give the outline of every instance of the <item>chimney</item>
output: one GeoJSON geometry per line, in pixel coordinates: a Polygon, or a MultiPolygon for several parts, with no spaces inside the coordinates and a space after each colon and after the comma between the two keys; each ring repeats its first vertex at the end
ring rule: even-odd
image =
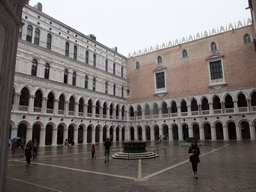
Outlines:
{"type": "Polygon", "coordinates": [[[42,12],[42,5],[39,1],[34,7],[35,8],[41,12],[42,12]]]}

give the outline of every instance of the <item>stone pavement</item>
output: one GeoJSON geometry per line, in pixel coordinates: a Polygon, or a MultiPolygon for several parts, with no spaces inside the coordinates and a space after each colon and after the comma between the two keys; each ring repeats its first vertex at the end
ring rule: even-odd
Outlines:
{"type": "MultiPolygon", "coordinates": [[[[198,167],[198,179],[196,180],[192,175],[192,170],[190,162],[188,160],[188,150],[189,144],[177,142],[149,142],[147,147],[148,151],[155,151],[159,149],[158,153],[160,157],[148,160],[142,160],[142,178],[138,180],[138,160],[126,160],[110,159],[110,163],[104,163],[104,149],[103,144],[96,144],[96,159],[92,160],[90,150],[91,145],[75,145],[75,147],[66,149],[64,146],[49,147],[39,148],[37,159],[33,160],[30,167],[25,166],[25,158],[18,150],[16,158],[12,158],[11,150],[8,163],[6,191],[10,192],[15,191],[73,191],[77,192],[84,191],[93,191],[130,192],[143,191],[147,192],[162,191],[194,191],[198,192],[217,191],[228,191],[232,192],[237,191],[256,191],[256,141],[228,141],[204,142],[200,146],[201,153],[200,158],[201,162],[198,167]],[[166,149],[166,157],[164,149],[166,149]]],[[[111,154],[121,150],[122,143],[114,143],[111,149],[111,154]]]]}

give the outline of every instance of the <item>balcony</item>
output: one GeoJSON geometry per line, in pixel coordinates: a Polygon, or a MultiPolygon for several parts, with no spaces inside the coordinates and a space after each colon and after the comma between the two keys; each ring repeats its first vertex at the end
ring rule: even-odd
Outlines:
{"type": "Polygon", "coordinates": [[[225,109],[225,112],[228,113],[234,113],[234,108],[229,108],[225,109]]]}
{"type": "Polygon", "coordinates": [[[247,112],[248,110],[248,108],[246,107],[239,107],[239,112],[247,112]]]}
{"type": "Polygon", "coordinates": [[[53,113],[53,109],[47,108],[46,113],[54,114],[53,113]]]}
{"type": "Polygon", "coordinates": [[[181,116],[188,116],[188,113],[186,112],[181,112],[181,116]]]}
{"type": "Polygon", "coordinates": [[[83,112],[79,112],[78,115],[79,116],[83,116],[83,112]]]}
{"type": "Polygon", "coordinates": [[[210,113],[210,111],[208,110],[202,110],[202,115],[209,115],[210,113]]]}
{"type": "Polygon", "coordinates": [[[20,104],[19,109],[19,111],[28,111],[28,106],[21,106],[20,104]]]}
{"type": "Polygon", "coordinates": [[[221,114],[222,113],[221,109],[215,109],[213,110],[214,114],[221,114]]]}
{"type": "Polygon", "coordinates": [[[197,111],[192,111],[191,114],[193,116],[198,116],[199,114],[199,112],[197,111]]]}
{"type": "Polygon", "coordinates": [[[58,110],[58,114],[62,114],[63,115],[64,114],[64,110],[58,110]]]}

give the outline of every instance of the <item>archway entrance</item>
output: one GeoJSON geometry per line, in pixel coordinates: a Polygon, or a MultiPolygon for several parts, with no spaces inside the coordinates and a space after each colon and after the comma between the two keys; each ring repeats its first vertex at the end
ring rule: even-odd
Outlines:
{"type": "Polygon", "coordinates": [[[159,140],[159,127],[157,126],[154,127],[154,132],[155,140],[159,140]]]}
{"type": "Polygon", "coordinates": [[[69,143],[73,140],[74,142],[74,126],[72,125],[70,125],[68,129],[68,139],[69,143]]]}
{"type": "Polygon", "coordinates": [[[247,121],[243,121],[242,123],[241,121],[241,125],[242,139],[244,140],[251,139],[250,133],[250,129],[249,124],[247,121]]]}
{"type": "Polygon", "coordinates": [[[19,139],[26,141],[26,139],[27,125],[25,123],[21,123],[18,127],[18,131],[17,136],[21,138],[19,139]]]}
{"type": "Polygon", "coordinates": [[[132,126],[130,129],[130,138],[133,142],[134,138],[134,128],[132,126]]]}
{"type": "Polygon", "coordinates": [[[78,143],[83,143],[83,126],[80,125],[78,129],[78,143]]]}
{"type": "Polygon", "coordinates": [[[188,127],[185,123],[182,127],[183,135],[183,140],[186,140],[189,136],[188,127]]]}
{"type": "Polygon", "coordinates": [[[38,143],[39,145],[40,143],[40,132],[41,126],[39,124],[35,124],[33,127],[32,140],[33,142],[36,138],[36,140],[38,143]]]}
{"type": "Polygon", "coordinates": [[[146,126],[146,140],[150,140],[151,138],[150,127],[148,126],[146,126]]]}
{"type": "Polygon", "coordinates": [[[105,125],[103,128],[103,142],[105,142],[107,137],[107,127],[105,125]]]}
{"type": "Polygon", "coordinates": [[[59,145],[63,144],[63,139],[64,129],[63,125],[59,125],[57,131],[57,144],[61,144],[59,145]]]}
{"type": "Polygon", "coordinates": [[[179,140],[178,133],[178,126],[177,125],[173,125],[172,128],[173,136],[173,140],[179,140]]]}
{"type": "Polygon", "coordinates": [[[100,127],[99,124],[96,128],[95,133],[95,142],[99,142],[100,132],[100,127]]]}
{"type": "Polygon", "coordinates": [[[91,143],[92,141],[92,128],[93,127],[89,126],[87,128],[87,143],[91,143]]]}
{"type": "Polygon", "coordinates": [[[229,140],[236,140],[237,139],[236,126],[234,122],[229,122],[228,124],[228,128],[229,140]]]}
{"type": "Polygon", "coordinates": [[[51,124],[48,124],[46,127],[45,143],[45,145],[51,145],[52,143],[52,136],[53,128],[51,124]]]}
{"type": "Polygon", "coordinates": [[[122,141],[126,140],[125,139],[125,128],[123,126],[122,131],[122,141]]]}
{"type": "Polygon", "coordinates": [[[113,135],[114,137],[113,132],[113,127],[111,127],[110,130],[110,139],[109,137],[110,141],[113,141],[113,135]]]}
{"type": "Polygon", "coordinates": [[[163,140],[168,140],[169,136],[168,131],[168,127],[169,126],[165,125],[163,127],[163,140]]]}
{"type": "Polygon", "coordinates": [[[200,138],[199,129],[199,125],[198,124],[194,124],[193,127],[193,137],[197,139],[198,141],[200,138]]]}
{"type": "Polygon", "coordinates": [[[217,140],[223,140],[223,127],[221,123],[218,123],[215,125],[216,135],[217,140]]]}
{"type": "Polygon", "coordinates": [[[119,141],[119,127],[117,127],[116,130],[116,141],[119,141]]]}
{"type": "Polygon", "coordinates": [[[138,138],[141,142],[142,138],[142,129],[139,125],[138,130],[138,138]]]}
{"type": "Polygon", "coordinates": [[[209,123],[205,123],[204,126],[205,141],[206,140],[211,140],[211,127],[209,123]]]}

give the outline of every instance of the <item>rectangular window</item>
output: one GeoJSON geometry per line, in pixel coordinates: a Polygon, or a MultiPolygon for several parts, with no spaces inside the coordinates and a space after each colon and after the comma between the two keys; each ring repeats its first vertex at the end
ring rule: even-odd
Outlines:
{"type": "Polygon", "coordinates": [[[121,67],[121,76],[123,79],[123,67],[121,67]]]}
{"type": "Polygon", "coordinates": [[[220,79],[222,79],[223,78],[222,67],[221,61],[219,60],[220,61],[210,62],[210,66],[211,80],[220,79]]]}
{"type": "Polygon", "coordinates": [[[159,72],[161,73],[156,73],[156,88],[158,89],[165,88],[165,77],[164,72],[159,72]]]}

